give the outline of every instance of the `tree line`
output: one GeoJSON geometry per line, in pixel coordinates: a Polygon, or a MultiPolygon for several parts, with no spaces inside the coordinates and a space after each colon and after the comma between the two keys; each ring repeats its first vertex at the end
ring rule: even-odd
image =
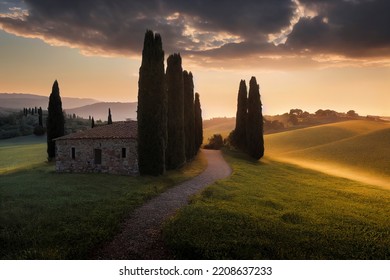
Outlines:
{"type": "Polygon", "coordinates": [[[138,160],[140,175],[159,175],[164,174],[166,170],[179,168],[187,162],[191,161],[197,153],[203,140],[202,117],[199,93],[194,94],[193,73],[183,70],[181,55],[174,53],[168,57],[166,73],[164,69],[164,52],[160,34],[147,30],[145,34],[141,65],[139,75],[138,108],[137,114],[138,126],[138,160]]]}
{"type": "MultiPolygon", "coordinates": [[[[193,73],[183,69],[181,56],[177,53],[170,55],[167,60],[167,68],[165,73],[164,64],[164,53],[161,36],[148,29],[145,34],[141,65],[139,73],[138,108],[137,112],[138,130],[138,162],[140,175],[159,175],[164,174],[166,170],[175,169],[192,160],[199,150],[203,140],[202,113],[199,94],[194,92],[193,73]]],[[[263,120],[259,88],[255,77],[252,77],[249,83],[249,92],[248,94],[245,81],[241,80],[239,87],[235,130],[231,134],[231,142],[238,148],[246,152],[254,158],[259,159],[264,155],[263,120]]],[[[53,139],[63,136],[65,132],[65,121],[59,89],[58,82],[55,80],[49,99],[48,115],[46,124],[47,132],[47,149],[49,161],[55,157],[55,143],[53,139]]],[[[110,108],[108,114],[108,125],[113,122],[110,108]]],[[[95,125],[93,117],[91,117],[92,127],[95,125]]]]}

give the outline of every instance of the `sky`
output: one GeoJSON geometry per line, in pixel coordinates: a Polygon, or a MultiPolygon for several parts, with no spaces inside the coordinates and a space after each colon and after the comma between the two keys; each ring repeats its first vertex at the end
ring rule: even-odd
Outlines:
{"type": "Polygon", "coordinates": [[[100,0],[16,0],[12,1],[0,1],[0,93],[31,93],[49,96],[54,79],[59,81],[61,96],[92,98],[103,101],[136,102],[138,92],[138,77],[145,31],[149,29],[161,34],[166,58],[173,53],[180,53],[183,59],[183,68],[193,73],[196,92],[200,94],[203,118],[235,116],[237,96],[240,80],[244,79],[248,84],[251,77],[255,76],[259,85],[264,114],[281,114],[293,108],[299,108],[313,113],[319,109],[332,109],[343,113],[352,109],[362,115],[390,116],[390,16],[390,0],[268,0],[195,0],[191,1],[169,0],[118,1],[100,0]]]}

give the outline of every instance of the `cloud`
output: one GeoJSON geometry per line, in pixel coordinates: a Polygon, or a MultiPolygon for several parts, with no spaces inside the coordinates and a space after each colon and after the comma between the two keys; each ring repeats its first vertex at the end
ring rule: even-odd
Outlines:
{"type": "Polygon", "coordinates": [[[330,0],[300,0],[301,3],[316,13],[316,16],[309,18],[301,18],[287,39],[286,46],[295,50],[308,50],[315,53],[329,53],[338,54],[353,58],[360,57],[378,57],[390,55],[390,17],[387,15],[390,10],[390,1],[386,0],[346,0],[342,1],[330,0]]]}
{"type": "Polygon", "coordinates": [[[0,28],[8,32],[21,36],[39,38],[53,45],[63,45],[78,48],[85,54],[131,56],[140,54],[146,29],[151,29],[162,34],[165,53],[179,52],[196,62],[212,64],[238,60],[246,57],[272,60],[280,55],[291,57],[329,55],[335,55],[354,58],[363,57],[388,57],[390,53],[390,18],[386,15],[390,8],[390,2],[386,0],[279,0],[246,0],[242,1],[230,0],[196,0],[192,1],[172,0],[117,1],[101,0],[27,0],[23,1],[5,1],[0,6],[0,28]]]}
{"type": "Polygon", "coordinates": [[[151,29],[162,34],[164,42],[164,47],[168,52],[192,50],[200,52],[221,47],[227,44],[253,40],[263,42],[267,34],[278,31],[289,24],[289,19],[293,11],[293,4],[288,0],[280,0],[274,1],[258,0],[246,1],[242,3],[230,0],[226,1],[209,1],[205,0],[191,1],[172,0],[122,1],[88,0],[81,1],[67,0],[25,0],[29,13],[23,18],[17,18],[11,17],[11,11],[2,14],[0,21],[1,28],[9,32],[23,36],[40,38],[52,44],[60,44],[78,47],[87,52],[123,54],[134,53],[139,53],[142,47],[144,33],[146,29],[151,29]]]}

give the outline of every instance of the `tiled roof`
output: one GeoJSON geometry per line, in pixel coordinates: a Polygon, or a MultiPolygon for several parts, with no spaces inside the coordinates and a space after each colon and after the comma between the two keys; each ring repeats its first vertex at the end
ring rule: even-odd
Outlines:
{"type": "Polygon", "coordinates": [[[55,140],[82,139],[127,139],[132,138],[137,139],[137,121],[127,121],[125,122],[115,122],[109,125],[98,126],[87,130],[74,133],[67,135],[54,139],[55,140]]]}

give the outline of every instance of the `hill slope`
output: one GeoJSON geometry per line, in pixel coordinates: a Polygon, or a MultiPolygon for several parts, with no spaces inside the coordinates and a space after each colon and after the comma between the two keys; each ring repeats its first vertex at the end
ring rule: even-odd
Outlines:
{"type": "Polygon", "coordinates": [[[300,165],[304,167],[314,169],[335,175],[383,186],[390,187],[390,123],[358,120],[324,125],[291,131],[268,135],[265,136],[265,141],[266,155],[271,158],[300,165]]]}
{"type": "Polygon", "coordinates": [[[75,114],[81,117],[86,118],[90,116],[94,117],[95,121],[101,119],[102,121],[106,121],[108,117],[108,109],[111,108],[112,118],[113,121],[122,121],[130,118],[136,121],[137,117],[137,102],[130,103],[110,102],[100,102],[93,104],[71,109],[66,109],[66,114],[75,114]]]}
{"type": "Polygon", "coordinates": [[[221,134],[225,139],[229,134],[235,127],[235,118],[228,118],[224,117],[226,118],[215,118],[208,120],[204,120],[203,123],[203,130],[204,138],[203,143],[206,143],[209,138],[214,134],[221,134]]]}
{"type": "MultiPolygon", "coordinates": [[[[0,93],[0,101],[1,107],[6,108],[11,108],[20,110],[25,107],[42,107],[42,109],[46,110],[48,105],[48,101],[49,94],[46,96],[37,95],[33,94],[24,94],[14,93],[10,94],[8,93],[0,93]]],[[[98,102],[98,100],[83,98],[79,98],[61,97],[62,102],[63,104],[63,108],[70,108],[88,105],[98,102]]]]}
{"type": "MultiPolygon", "coordinates": [[[[113,119],[115,121],[122,121],[128,119],[126,118],[136,119],[137,102],[130,103],[112,102],[99,102],[98,100],[85,98],[79,98],[61,97],[63,110],[64,109],[67,114],[75,114],[81,117],[86,118],[93,116],[95,120],[106,120],[108,116],[108,108],[111,108],[113,119]]],[[[6,114],[15,110],[19,111],[25,107],[42,107],[42,109],[46,110],[48,105],[48,96],[42,96],[33,94],[5,93],[0,93],[0,114],[6,114]]]]}

